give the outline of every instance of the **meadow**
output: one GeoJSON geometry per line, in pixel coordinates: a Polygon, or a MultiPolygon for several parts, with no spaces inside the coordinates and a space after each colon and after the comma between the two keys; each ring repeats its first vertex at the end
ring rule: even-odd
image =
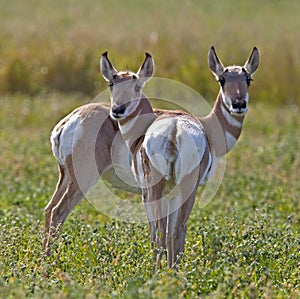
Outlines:
{"type": "Polygon", "coordinates": [[[254,298],[300,298],[300,121],[299,116],[300,94],[299,82],[300,68],[300,25],[298,14],[300,7],[297,1],[186,1],[127,1],[122,4],[118,1],[66,1],[0,1],[0,54],[0,170],[0,297],[5,298],[254,298]],[[150,243],[148,225],[121,222],[103,215],[85,199],[78,205],[68,219],[50,257],[44,259],[42,249],[44,218],[44,209],[54,191],[58,174],[56,162],[51,152],[49,137],[53,126],[72,109],[88,102],[106,87],[99,75],[98,59],[101,53],[107,49],[118,67],[138,67],[146,50],[152,53],[156,63],[155,75],[180,81],[195,89],[212,104],[219,88],[207,66],[207,51],[213,43],[225,64],[243,63],[255,44],[261,51],[261,64],[250,90],[250,106],[241,138],[227,158],[226,173],[215,198],[202,209],[197,201],[188,223],[186,250],[180,261],[178,272],[163,269],[155,274],[153,267],[153,250],[150,243]]]}

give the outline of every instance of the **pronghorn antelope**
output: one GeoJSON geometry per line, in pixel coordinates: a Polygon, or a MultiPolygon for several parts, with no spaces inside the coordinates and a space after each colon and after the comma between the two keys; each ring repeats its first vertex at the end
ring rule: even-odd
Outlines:
{"type": "MultiPolygon", "coordinates": [[[[111,186],[122,190],[140,194],[141,190],[134,184],[128,184],[120,179],[120,177],[115,170],[116,164],[125,172],[124,176],[131,177],[131,169],[128,160],[129,151],[121,136],[118,134],[119,130],[117,122],[110,117],[110,105],[106,103],[93,103],[79,107],[61,120],[54,128],[51,135],[52,151],[58,163],[59,173],[59,177],[55,192],[45,209],[45,234],[43,247],[47,254],[50,254],[50,241],[57,235],[70,212],[80,201],[100,177],[111,186]],[[113,165],[112,156],[112,151],[115,151],[114,159],[120,158],[113,165]]],[[[164,113],[160,110],[156,110],[155,113],[164,113]]]]}
{"type": "Polygon", "coordinates": [[[163,249],[167,249],[168,267],[176,267],[178,256],[184,250],[185,238],[187,228],[186,224],[193,206],[197,188],[211,176],[218,159],[223,156],[233,147],[240,135],[245,115],[248,110],[248,90],[251,80],[251,76],[257,69],[259,62],[259,52],[255,47],[250,57],[244,66],[232,66],[224,68],[213,47],[209,51],[208,58],[209,66],[221,87],[214,106],[210,114],[204,118],[198,118],[183,112],[165,111],[159,115],[155,114],[147,98],[142,92],[142,88],[152,75],[154,68],[154,63],[150,54],[146,53],[146,58],[136,74],[130,71],[118,72],[109,60],[106,52],[101,56],[100,66],[103,77],[109,84],[111,91],[111,118],[118,121],[119,129],[123,138],[133,155],[132,170],[138,183],[142,190],[142,198],[151,229],[151,238],[157,244],[156,269],[160,267],[163,249]]]}
{"type": "MultiPolygon", "coordinates": [[[[113,171],[111,157],[111,146],[118,130],[117,123],[109,117],[109,112],[110,106],[104,103],[98,103],[94,104],[87,104],[76,109],[60,121],[54,128],[51,135],[52,151],[58,163],[59,173],[59,179],[54,194],[45,209],[45,226],[44,249],[49,255],[50,251],[50,242],[53,237],[57,235],[62,225],[65,221],[68,215],[76,205],[84,196],[89,189],[96,183],[100,176],[105,177],[113,185],[121,187],[118,177],[113,171]]],[[[118,141],[120,145],[125,144],[121,138],[118,141]]]]}

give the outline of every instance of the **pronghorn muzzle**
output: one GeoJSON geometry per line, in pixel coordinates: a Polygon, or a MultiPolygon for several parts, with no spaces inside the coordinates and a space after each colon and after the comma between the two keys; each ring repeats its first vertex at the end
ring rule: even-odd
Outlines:
{"type": "Polygon", "coordinates": [[[232,101],[232,107],[236,113],[244,113],[247,108],[247,103],[245,99],[244,98],[240,99],[241,98],[237,98],[232,101]]]}
{"type": "Polygon", "coordinates": [[[117,106],[118,105],[114,105],[111,109],[111,115],[112,117],[117,119],[122,118],[125,112],[126,108],[125,104],[124,104],[117,106]]]}

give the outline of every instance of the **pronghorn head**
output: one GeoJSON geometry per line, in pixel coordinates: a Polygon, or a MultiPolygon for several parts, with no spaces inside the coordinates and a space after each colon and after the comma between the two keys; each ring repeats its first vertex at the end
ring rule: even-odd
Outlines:
{"type": "Polygon", "coordinates": [[[139,104],[141,99],[143,98],[142,89],[145,83],[149,80],[153,73],[154,69],[154,64],[152,56],[148,53],[147,53],[144,61],[138,71],[135,73],[128,70],[118,72],[109,60],[106,52],[102,54],[100,61],[100,67],[102,74],[104,78],[108,83],[110,87],[111,95],[111,109],[110,114],[112,118],[119,121],[124,119],[133,114],[136,110],[139,104]]]}
{"type": "Polygon", "coordinates": [[[251,75],[257,70],[259,63],[259,54],[258,49],[254,47],[250,57],[243,66],[234,66],[224,67],[222,63],[217,56],[215,49],[212,46],[208,54],[208,60],[209,66],[212,72],[215,76],[221,87],[221,91],[222,97],[224,104],[229,111],[233,115],[243,115],[247,113],[248,109],[248,89],[252,80],[251,75]]]}

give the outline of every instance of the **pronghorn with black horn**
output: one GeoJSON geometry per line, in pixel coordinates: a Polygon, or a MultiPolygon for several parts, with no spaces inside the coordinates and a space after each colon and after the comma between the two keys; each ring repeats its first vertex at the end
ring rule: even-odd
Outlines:
{"type": "Polygon", "coordinates": [[[208,60],[210,68],[221,87],[214,106],[210,114],[204,118],[198,118],[183,112],[166,111],[158,116],[154,113],[148,100],[142,92],[142,88],[152,75],[154,68],[154,63],[151,55],[146,53],[146,58],[136,74],[130,71],[118,72],[109,60],[106,52],[101,56],[100,66],[103,77],[109,84],[111,91],[111,117],[118,122],[120,131],[128,147],[133,154],[132,169],[136,179],[142,189],[142,196],[151,229],[151,239],[155,241],[158,248],[156,259],[156,268],[160,267],[163,249],[167,249],[168,267],[175,267],[178,260],[178,255],[184,250],[185,238],[187,228],[186,224],[194,204],[196,191],[199,185],[204,184],[212,174],[216,161],[223,156],[233,147],[240,135],[245,115],[248,110],[248,90],[251,80],[251,76],[257,69],[259,62],[259,52],[255,47],[250,57],[244,66],[232,66],[224,68],[213,47],[209,51],[208,60]]]}

